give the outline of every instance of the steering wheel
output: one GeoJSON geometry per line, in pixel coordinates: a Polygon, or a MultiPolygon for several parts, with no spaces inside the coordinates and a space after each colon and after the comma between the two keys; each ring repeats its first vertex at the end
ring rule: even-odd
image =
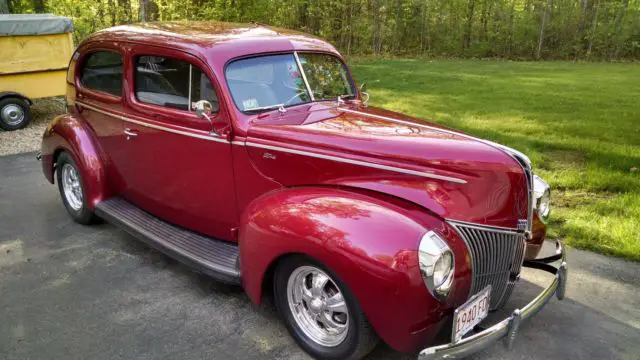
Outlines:
{"type": "MultiPolygon", "coordinates": [[[[290,98],[283,104],[286,105],[290,105],[292,101],[301,96],[307,94],[307,92],[305,91],[300,91],[290,98]]],[[[315,95],[317,94],[321,96],[322,92],[312,90],[311,92],[315,95]]]]}

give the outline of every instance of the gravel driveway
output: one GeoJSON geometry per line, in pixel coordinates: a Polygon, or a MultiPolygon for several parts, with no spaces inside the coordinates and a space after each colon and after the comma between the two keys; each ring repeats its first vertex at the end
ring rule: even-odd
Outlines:
{"type": "Polygon", "coordinates": [[[57,97],[37,100],[36,99],[31,107],[32,121],[26,128],[20,130],[10,131],[4,131],[0,129],[0,156],[4,155],[15,154],[39,150],[40,146],[41,138],[45,128],[52,118],[65,112],[63,98],[57,97]]]}
{"type": "MultiPolygon", "coordinates": [[[[107,224],[90,227],[78,225],[70,220],[58,196],[56,188],[45,181],[33,153],[0,157],[0,360],[50,359],[182,359],[308,359],[287,333],[272,307],[268,305],[254,306],[240,289],[222,286],[149,248],[117,228],[107,224]]],[[[499,343],[472,358],[481,359],[640,359],[640,264],[577,250],[570,250],[567,298],[561,302],[554,299],[528,323],[524,323],[510,353],[499,343]]],[[[523,278],[504,312],[491,315],[497,318],[532,299],[550,280],[551,276],[524,269],[523,278]]],[[[398,353],[381,344],[367,359],[415,359],[415,355],[398,353]]]]}

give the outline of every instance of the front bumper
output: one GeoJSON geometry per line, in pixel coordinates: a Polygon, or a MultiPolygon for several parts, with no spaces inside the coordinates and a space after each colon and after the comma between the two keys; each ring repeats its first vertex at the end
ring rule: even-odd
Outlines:
{"type": "Polygon", "coordinates": [[[474,334],[457,342],[426,348],[419,353],[419,360],[451,359],[461,359],[488,347],[504,337],[507,348],[511,348],[521,323],[535,315],[555,295],[560,300],[564,299],[567,278],[566,252],[560,241],[556,241],[556,254],[546,258],[524,261],[523,266],[549,272],[555,275],[553,282],[533,300],[521,309],[514,310],[511,316],[483,331],[474,334]],[[560,267],[556,268],[548,264],[557,260],[561,261],[560,267]]]}

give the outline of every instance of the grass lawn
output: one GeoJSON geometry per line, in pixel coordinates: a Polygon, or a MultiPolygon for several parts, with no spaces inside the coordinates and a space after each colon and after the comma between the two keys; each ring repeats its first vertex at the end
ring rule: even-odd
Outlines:
{"type": "Polygon", "coordinates": [[[509,62],[462,60],[380,60],[358,59],[350,62],[357,80],[368,84],[372,104],[424,118],[513,147],[529,155],[534,164],[534,170],[552,185],[552,205],[550,236],[563,238],[571,246],[640,261],[640,65],[555,62],[509,62]]]}

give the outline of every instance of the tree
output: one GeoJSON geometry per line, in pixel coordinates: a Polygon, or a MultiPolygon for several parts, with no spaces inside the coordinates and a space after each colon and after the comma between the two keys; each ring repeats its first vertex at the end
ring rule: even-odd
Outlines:
{"type": "Polygon", "coordinates": [[[538,43],[536,54],[536,59],[540,60],[541,56],[541,53],[543,45],[545,33],[545,27],[547,19],[547,14],[548,10],[551,6],[552,0],[548,0],[547,4],[543,8],[541,19],[540,30],[539,32],[538,43]]]}
{"type": "Polygon", "coordinates": [[[9,9],[9,5],[8,0],[0,0],[0,14],[8,14],[10,13],[9,9]]]}
{"type": "Polygon", "coordinates": [[[613,59],[617,59],[621,50],[622,46],[624,42],[624,38],[621,36],[623,24],[623,20],[628,8],[629,0],[621,0],[621,5],[619,10],[617,13],[615,21],[615,50],[613,55],[613,59]]]}
{"type": "Polygon", "coordinates": [[[139,21],[176,20],[218,20],[236,22],[255,21],[275,26],[308,32],[326,39],[348,55],[480,57],[500,57],[512,59],[640,59],[640,0],[133,0],[0,0],[0,7],[14,13],[26,13],[50,11],[60,15],[73,17],[75,25],[74,37],[79,40],[102,28],[139,21]]]}
{"type": "Polygon", "coordinates": [[[45,7],[44,0],[32,0],[33,4],[33,8],[35,13],[45,13],[45,7]]]}

